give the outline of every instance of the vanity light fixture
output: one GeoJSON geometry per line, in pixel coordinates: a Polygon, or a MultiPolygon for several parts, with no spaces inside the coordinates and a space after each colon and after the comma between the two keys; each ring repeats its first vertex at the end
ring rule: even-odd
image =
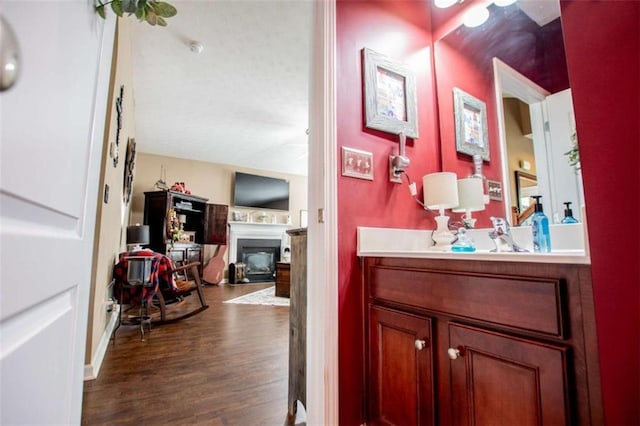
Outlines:
{"type": "Polygon", "coordinates": [[[470,177],[469,178],[459,179],[457,183],[459,202],[458,206],[452,209],[453,212],[460,213],[460,212],[464,213],[462,220],[466,228],[474,228],[476,219],[472,218],[471,212],[480,211],[485,210],[483,182],[482,178],[470,177]]]}
{"type": "Polygon", "coordinates": [[[465,14],[464,17],[463,22],[466,27],[471,28],[477,27],[481,25],[486,22],[489,17],[489,11],[486,6],[479,5],[471,7],[465,14]]]}
{"type": "Polygon", "coordinates": [[[452,243],[455,239],[455,235],[449,231],[448,226],[449,217],[444,214],[444,210],[459,206],[457,179],[456,174],[451,172],[439,172],[425,175],[423,179],[424,204],[427,209],[439,211],[439,215],[435,217],[437,227],[432,236],[435,245],[430,248],[431,250],[446,251],[450,249],[452,243]]]}
{"type": "Polygon", "coordinates": [[[434,0],[434,5],[439,8],[447,8],[457,3],[462,3],[462,1],[458,0],[434,0]]]}

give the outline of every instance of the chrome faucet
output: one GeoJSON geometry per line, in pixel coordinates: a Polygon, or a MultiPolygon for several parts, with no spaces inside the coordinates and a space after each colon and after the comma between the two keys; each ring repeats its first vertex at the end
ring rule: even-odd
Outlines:
{"type": "Polygon", "coordinates": [[[510,229],[509,224],[505,218],[490,217],[493,225],[493,230],[489,232],[489,236],[493,241],[496,247],[490,251],[493,252],[528,252],[528,250],[522,248],[517,244],[513,240],[510,229]]]}

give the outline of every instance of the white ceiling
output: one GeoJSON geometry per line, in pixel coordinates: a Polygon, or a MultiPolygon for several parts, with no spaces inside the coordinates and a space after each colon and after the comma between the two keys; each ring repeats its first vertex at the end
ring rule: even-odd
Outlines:
{"type": "Polygon", "coordinates": [[[167,19],[168,27],[153,27],[145,23],[132,23],[133,62],[137,149],[142,152],[300,175],[307,175],[308,86],[311,44],[311,17],[313,5],[311,1],[168,0],[179,10],[177,16],[167,19]],[[205,47],[201,53],[192,52],[189,46],[192,41],[200,42],[205,47]]]}

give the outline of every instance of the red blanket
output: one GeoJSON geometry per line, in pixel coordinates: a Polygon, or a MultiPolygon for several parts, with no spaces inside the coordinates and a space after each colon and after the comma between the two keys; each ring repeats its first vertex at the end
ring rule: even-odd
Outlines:
{"type": "Polygon", "coordinates": [[[169,272],[173,267],[171,259],[165,255],[148,250],[140,250],[138,251],[126,252],[119,254],[119,262],[113,267],[113,277],[115,281],[114,288],[114,295],[120,304],[139,304],[141,300],[145,299],[149,302],[158,289],[172,291],[177,289],[175,281],[173,277],[169,272]],[[130,286],[127,281],[128,259],[131,256],[146,256],[153,257],[150,276],[150,286],[130,286]]]}

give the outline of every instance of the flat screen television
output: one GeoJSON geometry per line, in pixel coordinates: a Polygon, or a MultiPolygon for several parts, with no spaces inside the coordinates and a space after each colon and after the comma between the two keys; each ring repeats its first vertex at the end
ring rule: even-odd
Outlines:
{"type": "Polygon", "coordinates": [[[260,209],[289,210],[289,182],[283,179],[261,176],[239,172],[236,172],[234,182],[234,206],[260,209]]]}

